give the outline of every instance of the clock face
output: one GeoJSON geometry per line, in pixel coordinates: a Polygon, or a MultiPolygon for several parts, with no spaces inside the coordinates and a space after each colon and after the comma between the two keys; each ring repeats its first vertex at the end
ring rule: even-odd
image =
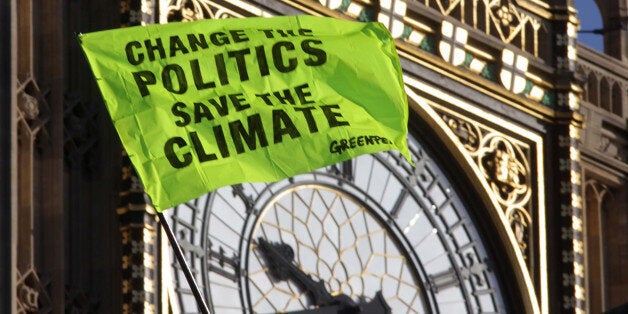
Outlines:
{"type": "MultiPolygon", "coordinates": [[[[417,168],[413,168],[396,153],[386,152],[363,156],[309,173],[272,183],[249,183],[222,188],[167,211],[182,248],[212,311],[218,313],[336,313],[359,308],[380,313],[456,313],[504,312],[506,307],[502,299],[496,274],[492,271],[491,260],[464,204],[437,163],[413,137],[407,140],[417,168]]],[[[179,267],[173,262],[175,302],[181,312],[197,312],[196,303],[179,267]]]]}

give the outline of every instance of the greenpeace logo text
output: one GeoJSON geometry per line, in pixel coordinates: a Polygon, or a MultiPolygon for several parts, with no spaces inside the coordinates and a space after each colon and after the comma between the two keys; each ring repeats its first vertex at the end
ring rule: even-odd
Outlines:
{"type": "Polygon", "coordinates": [[[374,135],[367,135],[363,136],[352,137],[338,140],[333,140],[330,144],[329,151],[332,153],[336,153],[340,154],[347,150],[354,149],[357,147],[360,147],[369,145],[392,144],[392,141],[386,138],[374,135]]]}

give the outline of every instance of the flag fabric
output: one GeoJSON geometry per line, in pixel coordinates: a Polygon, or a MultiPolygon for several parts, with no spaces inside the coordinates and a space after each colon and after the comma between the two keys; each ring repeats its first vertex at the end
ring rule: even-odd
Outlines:
{"type": "Polygon", "coordinates": [[[192,199],[219,187],[246,182],[267,182],[289,177],[365,154],[394,149],[410,160],[406,141],[408,109],[398,57],[390,33],[382,24],[345,21],[331,18],[307,16],[284,16],[271,18],[224,19],[142,26],[80,34],[79,38],[118,134],[156,209],[160,211],[192,199]]]}

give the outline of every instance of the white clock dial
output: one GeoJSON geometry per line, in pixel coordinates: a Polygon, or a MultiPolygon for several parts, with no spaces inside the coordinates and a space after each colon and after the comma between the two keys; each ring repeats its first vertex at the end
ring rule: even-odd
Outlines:
{"type": "MultiPolygon", "coordinates": [[[[211,311],[219,313],[336,313],[344,308],[366,306],[391,308],[392,313],[457,313],[504,312],[506,307],[491,260],[467,207],[448,179],[446,174],[413,137],[407,140],[417,168],[412,168],[395,153],[387,152],[363,156],[309,173],[272,183],[249,183],[222,188],[167,211],[191,266],[208,300],[211,311]]],[[[196,305],[180,269],[173,263],[178,305],[182,312],[196,312],[196,305]]]]}

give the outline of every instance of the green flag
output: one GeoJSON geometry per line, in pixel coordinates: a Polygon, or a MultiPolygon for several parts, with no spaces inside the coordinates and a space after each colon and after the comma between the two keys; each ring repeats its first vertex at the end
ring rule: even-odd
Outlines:
{"type": "Polygon", "coordinates": [[[394,42],[386,28],[378,23],[364,23],[309,16],[283,17],[210,20],[126,28],[79,35],[79,40],[88,59],[116,129],[156,209],[160,211],[191,199],[218,187],[245,182],[274,181],[352,158],[362,154],[394,149],[410,160],[406,141],[408,108],[394,42]]]}

